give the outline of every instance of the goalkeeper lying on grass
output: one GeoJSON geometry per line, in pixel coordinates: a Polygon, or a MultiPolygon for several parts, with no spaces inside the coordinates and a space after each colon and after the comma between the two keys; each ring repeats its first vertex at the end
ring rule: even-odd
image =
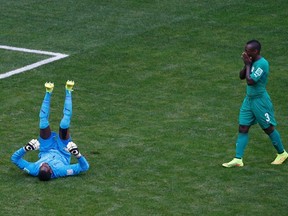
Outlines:
{"type": "Polygon", "coordinates": [[[50,98],[54,87],[54,83],[45,83],[46,92],[39,115],[40,119],[39,128],[40,126],[40,135],[38,139],[33,139],[26,145],[15,152],[11,157],[11,161],[21,169],[33,176],[38,176],[39,179],[43,181],[47,181],[52,178],[55,178],[76,175],[89,169],[89,165],[85,157],[81,155],[76,144],[72,141],[69,133],[69,129],[72,113],[72,89],[74,85],[74,81],[70,81],[68,80],[66,84],[66,94],[63,112],[64,115],[60,123],[59,134],[52,132],[49,125],[50,103],[50,98]],[[28,151],[37,150],[39,149],[39,160],[33,163],[26,161],[23,157],[28,151]],[[70,164],[71,154],[77,157],[78,163],[74,164],[70,164]]]}

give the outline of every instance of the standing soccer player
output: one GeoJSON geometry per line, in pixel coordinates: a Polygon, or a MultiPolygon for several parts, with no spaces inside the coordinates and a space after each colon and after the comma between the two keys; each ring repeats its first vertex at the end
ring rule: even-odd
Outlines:
{"type": "Polygon", "coordinates": [[[284,149],[280,135],[275,127],[277,124],[274,115],[274,111],[272,102],[266,88],[269,71],[269,64],[267,60],[260,55],[261,45],[259,41],[255,40],[252,40],[246,43],[245,50],[242,54],[242,58],[245,65],[243,69],[239,72],[240,79],[244,80],[245,79],[247,83],[246,94],[240,110],[239,119],[239,131],[236,146],[236,154],[234,159],[227,163],[222,164],[223,167],[240,167],[244,166],[243,159],[244,151],[248,143],[248,136],[249,128],[254,124],[258,123],[260,126],[269,137],[277,152],[277,156],[271,164],[275,164],[276,165],[281,164],[288,158],[288,154],[284,149]]]}
{"type": "Polygon", "coordinates": [[[66,88],[65,93],[66,91],[63,113],[63,117],[60,123],[59,132],[60,133],[52,132],[49,124],[50,106],[50,101],[54,85],[55,84],[49,82],[45,84],[46,91],[44,99],[42,103],[39,116],[40,120],[39,124],[40,130],[40,135],[38,139],[33,139],[23,147],[17,150],[11,157],[11,161],[21,169],[33,176],[38,176],[39,180],[45,181],[54,178],[76,175],[89,169],[89,165],[85,157],[81,155],[77,146],[71,139],[69,131],[72,113],[72,89],[74,85],[74,81],[67,80],[65,88],[66,88]],[[29,162],[22,158],[28,151],[40,149],[39,160],[35,162],[29,162]],[[79,162],[75,164],[70,164],[71,155],[74,155],[79,162]]]}

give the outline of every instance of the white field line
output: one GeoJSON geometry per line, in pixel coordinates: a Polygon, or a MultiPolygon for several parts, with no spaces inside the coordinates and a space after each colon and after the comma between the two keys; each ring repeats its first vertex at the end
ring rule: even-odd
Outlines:
{"type": "Polygon", "coordinates": [[[50,52],[38,50],[34,50],[30,49],[13,47],[2,45],[0,45],[0,49],[4,49],[7,50],[24,52],[29,53],[44,55],[53,56],[49,58],[44,60],[42,60],[37,62],[11,71],[5,72],[7,73],[0,74],[0,79],[3,79],[11,76],[17,74],[30,70],[55,61],[68,57],[68,55],[59,53],[50,52]]]}

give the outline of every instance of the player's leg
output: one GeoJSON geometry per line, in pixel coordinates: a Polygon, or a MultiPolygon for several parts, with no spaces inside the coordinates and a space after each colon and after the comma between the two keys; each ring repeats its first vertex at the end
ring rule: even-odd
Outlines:
{"type": "Polygon", "coordinates": [[[269,136],[271,140],[274,147],[276,148],[277,152],[278,152],[276,158],[271,163],[271,164],[278,165],[282,164],[288,157],[288,153],[286,152],[284,148],[278,131],[277,130],[273,130],[275,131],[271,134],[269,136]],[[283,153],[278,153],[280,152],[282,152],[283,153]],[[282,145],[281,146],[281,147],[278,146],[282,145]]]}
{"type": "Polygon", "coordinates": [[[68,140],[70,137],[69,130],[72,114],[72,94],[74,83],[74,81],[69,81],[69,79],[66,83],[65,90],[65,99],[63,111],[63,116],[60,123],[59,131],[59,135],[60,139],[64,140],[68,140]]]}
{"type": "Polygon", "coordinates": [[[244,166],[243,160],[242,158],[244,154],[245,149],[248,143],[248,133],[250,126],[247,126],[239,125],[239,131],[236,143],[236,152],[235,157],[229,162],[221,164],[223,165],[221,166],[229,168],[232,167],[240,167],[244,166]]]}
{"type": "Polygon", "coordinates": [[[45,85],[46,91],[41,107],[39,115],[39,119],[40,119],[39,123],[40,133],[40,137],[43,139],[47,139],[49,138],[51,134],[51,130],[49,124],[50,107],[50,103],[52,92],[54,87],[54,83],[48,82],[46,82],[45,85]]]}
{"type": "Polygon", "coordinates": [[[277,152],[277,156],[273,162],[271,163],[274,164],[281,164],[288,158],[288,154],[285,150],[282,141],[280,134],[276,128],[275,127],[277,124],[274,114],[274,112],[273,105],[269,96],[270,95],[265,95],[264,97],[258,100],[257,107],[255,104],[255,112],[257,116],[257,120],[259,124],[264,131],[269,137],[273,145],[277,152]]]}
{"type": "Polygon", "coordinates": [[[248,134],[250,126],[254,124],[255,122],[255,118],[250,108],[250,102],[248,98],[245,98],[242,104],[239,115],[239,128],[238,135],[236,143],[236,151],[235,158],[233,158],[230,162],[224,163],[223,162],[222,166],[230,168],[231,167],[240,167],[244,166],[243,159],[244,152],[248,143],[249,139],[249,138],[248,134]]]}
{"type": "Polygon", "coordinates": [[[276,128],[272,125],[271,125],[267,128],[262,130],[264,130],[264,131],[269,137],[272,143],[278,154],[282,154],[285,151],[284,148],[280,134],[276,128]]]}
{"type": "Polygon", "coordinates": [[[249,134],[248,134],[250,126],[239,125],[239,130],[237,139],[236,144],[236,151],[235,158],[242,159],[245,150],[249,140],[249,134]]]}

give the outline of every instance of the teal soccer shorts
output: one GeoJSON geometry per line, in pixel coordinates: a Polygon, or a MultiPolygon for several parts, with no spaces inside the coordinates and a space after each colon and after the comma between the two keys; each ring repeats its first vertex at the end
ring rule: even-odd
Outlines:
{"type": "Polygon", "coordinates": [[[272,102],[269,95],[265,93],[259,97],[251,98],[247,96],[244,99],[244,100],[240,109],[239,120],[239,125],[250,126],[254,124],[258,123],[262,129],[266,129],[271,125],[277,126],[277,123],[274,116],[274,110],[272,102]]]}

